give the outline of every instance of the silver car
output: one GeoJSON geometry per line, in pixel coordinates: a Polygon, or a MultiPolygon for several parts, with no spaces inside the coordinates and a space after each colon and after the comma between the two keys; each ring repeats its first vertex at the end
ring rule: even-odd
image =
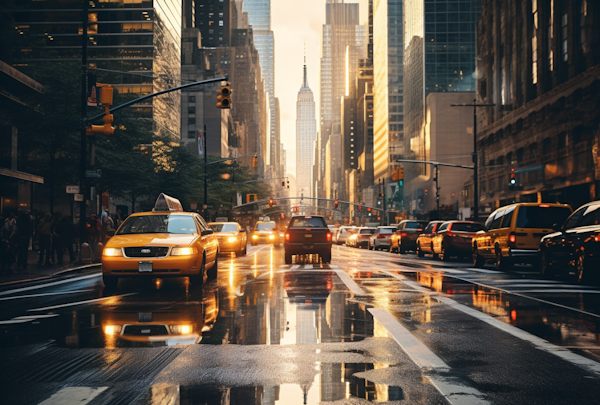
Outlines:
{"type": "Polygon", "coordinates": [[[390,250],[391,242],[391,238],[396,230],[396,226],[379,226],[371,236],[369,242],[369,250],[390,250]]]}
{"type": "Polygon", "coordinates": [[[347,240],[347,238],[355,232],[356,227],[352,226],[343,226],[341,227],[340,227],[335,237],[335,243],[339,245],[345,244],[347,240]]]}

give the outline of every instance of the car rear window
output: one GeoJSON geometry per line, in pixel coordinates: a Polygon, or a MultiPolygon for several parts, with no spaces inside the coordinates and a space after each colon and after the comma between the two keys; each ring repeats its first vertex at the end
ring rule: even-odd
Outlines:
{"type": "Polygon", "coordinates": [[[365,235],[365,234],[369,234],[369,235],[374,233],[375,231],[375,229],[361,229],[360,232],[360,234],[365,235]]]}
{"type": "Polygon", "coordinates": [[[192,216],[184,215],[145,215],[141,216],[130,216],[119,229],[117,235],[157,233],[184,234],[196,234],[198,231],[194,220],[192,216]]]}
{"type": "Polygon", "coordinates": [[[407,222],[404,227],[404,229],[423,229],[424,225],[422,223],[416,222],[407,222]]]}
{"type": "Polygon", "coordinates": [[[319,217],[303,217],[299,218],[292,218],[289,227],[292,228],[326,228],[327,226],[323,218],[319,217]]]}
{"type": "Polygon", "coordinates": [[[256,230],[259,231],[269,231],[273,230],[276,226],[275,223],[260,223],[256,225],[256,230]]]}
{"type": "Polygon", "coordinates": [[[380,234],[391,234],[396,230],[393,228],[380,228],[379,231],[380,234]]]}
{"type": "Polygon", "coordinates": [[[483,227],[481,224],[473,223],[453,223],[451,229],[452,232],[476,232],[483,229],[483,227]]]}
{"type": "Polygon", "coordinates": [[[236,232],[238,227],[234,224],[209,224],[209,227],[215,232],[236,232]]]}
{"type": "Polygon", "coordinates": [[[552,207],[530,206],[521,206],[518,212],[516,228],[551,228],[554,223],[563,223],[571,213],[570,209],[563,207],[552,207]]]}

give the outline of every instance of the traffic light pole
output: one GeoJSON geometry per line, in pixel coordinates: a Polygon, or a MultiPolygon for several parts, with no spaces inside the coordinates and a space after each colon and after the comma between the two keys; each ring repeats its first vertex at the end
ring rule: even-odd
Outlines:
{"type": "Polygon", "coordinates": [[[203,210],[204,210],[208,208],[207,196],[207,152],[206,148],[207,143],[206,139],[207,135],[206,130],[206,125],[204,125],[203,132],[203,141],[204,163],[204,203],[203,210]]]}
{"type": "MultiPolygon", "coordinates": [[[[86,129],[87,101],[87,45],[88,37],[87,33],[88,23],[88,1],[84,0],[82,12],[82,52],[81,95],[81,114],[82,120],[81,124],[80,147],[80,192],[84,197],[80,203],[79,224],[79,245],[83,244],[85,237],[86,211],[86,203],[85,176],[87,157],[87,133],[86,129]]],[[[80,252],[80,262],[81,260],[81,250],[80,252]]]]}

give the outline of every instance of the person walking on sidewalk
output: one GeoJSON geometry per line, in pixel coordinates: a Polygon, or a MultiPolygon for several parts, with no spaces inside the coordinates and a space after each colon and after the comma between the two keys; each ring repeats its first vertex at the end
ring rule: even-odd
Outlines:
{"type": "Polygon", "coordinates": [[[50,265],[51,254],[52,250],[52,223],[53,225],[52,216],[47,212],[40,221],[38,225],[37,231],[39,243],[39,247],[40,251],[38,262],[39,265],[50,265]]]}
{"type": "Polygon", "coordinates": [[[114,222],[109,213],[107,209],[106,211],[106,215],[103,220],[102,224],[103,236],[103,244],[106,245],[107,241],[114,235],[115,227],[114,222]]]}
{"type": "Polygon", "coordinates": [[[55,232],[58,236],[58,264],[61,265],[63,264],[63,257],[66,249],[69,253],[69,257],[70,263],[74,262],[73,240],[75,235],[75,229],[74,225],[70,222],[68,218],[64,217],[60,212],[58,215],[58,222],[55,229],[55,232]]]}
{"type": "Polygon", "coordinates": [[[86,225],[87,234],[88,242],[90,246],[92,259],[94,262],[96,259],[96,251],[98,243],[102,237],[102,226],[101,222],[97,218],[97,214],[92,214],[86,225]]]}
{"type": "Polygon", "coordinates": [[[0,252],[1,256],[0,260],[2,264],[2,272],[8,272],[12,264],[15,260],[16,252],[16,235],[17,229],[16,216],[13,212],[5,221],[0,231],[0,252]]]}
{"type": "Polygon", "coordinates": [[[27,269],[27,265],[29,253],[29,247],[31,238],[33,231],[33,224],[30,215],[23,211],[21,211],[17,222],[17,252],[18,250],[17,258],[17,269],[27,269]]]}

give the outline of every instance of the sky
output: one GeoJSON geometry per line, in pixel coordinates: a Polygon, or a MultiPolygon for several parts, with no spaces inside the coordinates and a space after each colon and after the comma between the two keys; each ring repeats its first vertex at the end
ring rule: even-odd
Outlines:
{"type": "MultiPolygon", "coordinates": [[[[303,71],[304,45],[306,48],[306,53],[309,85],[315,96],[315,105],[318,129],[320,73],[321,40],[322,26],[325,22],[325,0],[271,0],[271,28],[274,33],[275,43],[275,96],[279,98],[281,118],[281,139],[287,152],[287,172],[295,176],[295,142],[296,100],[298,92],[302,85],[303,71]]],[[[368,15],[368,0],[347,1],[347,3],[360,3],[360,18],[361,24],[366,24],[368,15]]]]}

